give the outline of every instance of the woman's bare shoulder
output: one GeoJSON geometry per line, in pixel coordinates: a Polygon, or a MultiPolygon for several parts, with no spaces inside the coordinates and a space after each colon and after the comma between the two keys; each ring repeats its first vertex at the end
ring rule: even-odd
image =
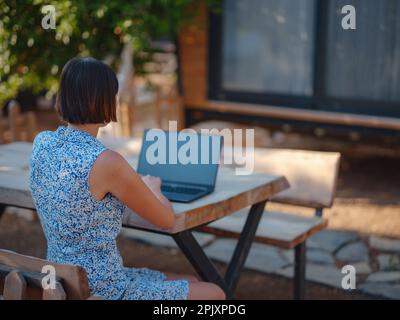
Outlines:
{"type": "Polygon", "coordinates": [[[101,198],[108,192],[112,192],[114,188],[124,182],[126,178],[131,177],[132,173],[132,169],[123,156],[116,152],[111,150],[107,149],[100,154],[95,161],[90,171],[89,182],[91,186],[91,192],[98,197],[95,198],[101,198]]]}
{"type": "Polygon", "coordinates": [[[122,155],[117,152],[116,152],[112,150],[108,149],[106,150],[100,154],[97,160],[102,164],[107,165],[112,164],[116,164],[120,162],[124,162],[126,161],[122,155]]]}
{"type": "Polygon", "coordinates": [[[124,157],[120,154],[117,152],[107,149],[99,155],[94,164],[97,168],[101,170],[101,172],[106,173],[114,174],[118,172],[119,170],[123,170],[128,164],[124,157]]]}

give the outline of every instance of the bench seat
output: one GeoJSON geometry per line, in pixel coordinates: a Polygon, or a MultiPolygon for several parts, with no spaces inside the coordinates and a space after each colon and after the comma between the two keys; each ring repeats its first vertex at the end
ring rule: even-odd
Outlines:
{"type": "MultiPolygon", "coordinates": [[[[257,230],[256,234],[255,241],[261,243],[276,246],[285,249],[291,249],[303,242],[313,234],[316,233],[327,226],[328,220],[321,217],[307,217],[288,213],[265,211],[257,230]]],[[[202,227],[199,231],[212,234],[223,237],[238,238],[240,235],[245,222],[247,210],[242,210],[234,214],[206,225],[202,227]]]]}

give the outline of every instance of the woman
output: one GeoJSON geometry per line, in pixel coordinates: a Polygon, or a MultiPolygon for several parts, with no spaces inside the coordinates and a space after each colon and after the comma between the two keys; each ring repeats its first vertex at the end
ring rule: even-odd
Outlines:
{"type": "Polygon", "coordinates": [[[160,192],[160,179],[148,176],[140,177],[131,167],[121,155],[105,148],[96,138],[99,128],[116,119],[116,99],[118,84],[115,74],[107,65],[93,58],[76,58],[69,61],[62,71],[56,107],[61,117],[68,123],[67,127],[60,127],[54,132],[47,131],[39,134],[34,141],[31,161],[30,188],[48,243],[47,259],[51,261],[82,266],[87,271],[91,293],[102,296],[106,299],[224,299],[224,292],[214,284],[199,281],[192,276],[164,273],[146,268],[125,268],[116,245],[116,238],[121,228],[121,222],[125,205],[161,229],[173,227],[175,218],[171,204],[160,192]]]}

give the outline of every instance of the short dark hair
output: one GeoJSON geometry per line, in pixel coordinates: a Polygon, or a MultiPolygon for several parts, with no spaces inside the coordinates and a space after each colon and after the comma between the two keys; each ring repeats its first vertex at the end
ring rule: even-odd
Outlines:
{"type": "Polygon", "coordinates": [[[112,69],[104,63],[96,59],[90,58],[73,58],[66,63],[61,74],[59,88],[56,100],[56,109],[63,120],[73,124],[102,123],[107,123],[112,121],[116,121],[116,97],[118,90],[118,81],[116,76],[112,69]]]}

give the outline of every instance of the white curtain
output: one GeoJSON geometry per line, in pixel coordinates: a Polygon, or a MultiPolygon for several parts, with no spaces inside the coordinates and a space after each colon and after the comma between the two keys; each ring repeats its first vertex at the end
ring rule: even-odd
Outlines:
{"type": "Polygon", "coordinates": [[[336,97],[364,99],[369,100],[400,101],[400,0],[330,0],[329,4],[328,37],[326,88],[328,95],[336,97]],[[342,7],[348,4],[353,5],[356,10],[356,30],[343,30],[341,26],[341,20],[343,16],[340,12],[342,7]]]}
{"type": "Polygon", "coordinates": [[[301,95],[313,95],[313,75],[314,45],[315,0],[225,0],[223,11],[222,82],[223,88],[228,90],[264,93],[275,93],[301,95]]]}

